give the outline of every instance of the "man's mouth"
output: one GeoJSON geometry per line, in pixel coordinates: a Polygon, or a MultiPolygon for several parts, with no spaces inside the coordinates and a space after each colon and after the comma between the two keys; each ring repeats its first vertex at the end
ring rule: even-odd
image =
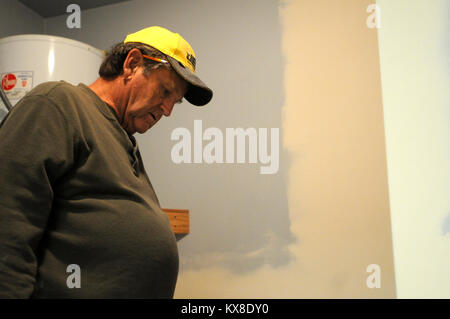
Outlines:
{"type": "Polygon", "coordinates": [[[156,118],[153,113],[150,113],[150,114],[154,120],[155,122],[156,120],[156,118]]]}

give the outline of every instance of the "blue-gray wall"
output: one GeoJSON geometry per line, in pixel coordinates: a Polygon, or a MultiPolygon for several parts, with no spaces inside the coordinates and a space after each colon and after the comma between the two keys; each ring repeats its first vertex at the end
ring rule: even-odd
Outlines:
{"type": "Polygon", "coordinates": [[[225,134],[225,128],[281,128],[283,97],[283,63],[281,53],[281,35],[277,0],[229,1],[209,1],[205,0],[185,1],[150,1],[136,0],[89,10],[82,13],[81,29],[67,29],[66,24],[66,14],[46,20],[46,34],[66,37],[82,41],[101,49],[109,49],[114,43],[122,41],[127,34],[151,25],[160,25],[179,33],[192,45],[197,55],[199,75],[214,89],[214,98],[206,108],[197,108],[185,102],[177,107],[170,118],[165,118],[147,133],[138,138],[147,170],[163,207],[189,209],[191,214],[191,233],[179,242],[182,268],[222,266],[239,273],[256,269],[265,264],[276,266],[286,264],[290,258],[286,245],[293,240],[290,233],[286,186],[287,158],[281,144],[283,133],[280,129],[280,170],[274,175],[261,175],[258,170],[262,164],[174,164],[171,159],[171,147],[177,143],[169,138],[174,128],[185,127],[193,133],[194,120],[199,119],[203,120],[203,130],[209,127],[217,127],[225,134]]]}
{"type": "Polygon", "coordinates": [[[44,32],[44,20],[41,16],[18,1],[16,0],[0,0],[0,38],[13,35],[22,34],[40,34],[44,32]]]}

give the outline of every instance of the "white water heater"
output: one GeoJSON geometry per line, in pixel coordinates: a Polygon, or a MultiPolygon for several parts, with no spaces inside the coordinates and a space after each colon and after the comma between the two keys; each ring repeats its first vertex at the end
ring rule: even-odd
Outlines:
{"type": "MultiPolygon", "coordinates": [[[[18,35],[0,39],[0,78],[3,91],[13,107],[26,93],[42,82],[64,80],[75,85],[81,82],[87,85],[93,82],[98,76],[98,70],[104,57],[104,51],[95,48],[87,44],[74,40],[55,36],[43,35],[18,35]]],[[[7,113],[7,109],[0,99],[0,122],[7,113]]]]}

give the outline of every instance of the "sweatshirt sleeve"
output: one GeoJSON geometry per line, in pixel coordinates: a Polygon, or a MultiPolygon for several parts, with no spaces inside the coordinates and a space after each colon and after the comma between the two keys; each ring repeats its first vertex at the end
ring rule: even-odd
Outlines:
{"type": "Polygon", "coordinates": [[[38,266],[38,246],[46,227],[51,212],[54,195],[53,185],[69,170],[73,162],[74,139],[73,130],[60,108],[44,95],[32,95],[24,98],[15,106],[0,125],[0,298],[29,298],[33,293],[38,266]]]}

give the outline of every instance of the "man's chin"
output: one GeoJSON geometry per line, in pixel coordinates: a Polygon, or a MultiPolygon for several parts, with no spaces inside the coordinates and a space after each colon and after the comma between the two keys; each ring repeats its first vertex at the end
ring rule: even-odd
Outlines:
{"type": "Polygon", "coordinates": [[[136,133],[136,129],[128,127],[127,127],[125,128],[124,128],[128,135],[132,135],[136,133]]]}
{"type": "Polygon", "coordinates": [[[144,134],[146,132],[156,124],[157,123],[152,123],[148,124],[144,126],[140,127],[136,127],[135,132],[139,133],[140,134],[144,134]]]}

